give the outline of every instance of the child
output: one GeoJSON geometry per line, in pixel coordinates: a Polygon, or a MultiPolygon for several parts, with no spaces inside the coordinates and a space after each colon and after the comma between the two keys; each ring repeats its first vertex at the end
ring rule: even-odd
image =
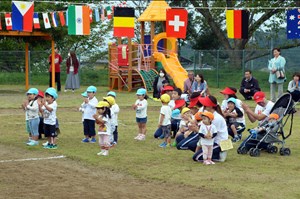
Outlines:
{"type": "Polygon", "coordinates": [[[181,110],[181,118],[182,118],[179,124],[179,129],[175,136],[175,140],[172,144],[172,146],[176,147],[177,145],[176,138],[179,136],[184,134],[188,129],[188,125],[193,119],[193,117],[192,116],[189,108],[186,107],[181,110]]]}
{"type": "Polygon", "coordinates": [[[31,138],[27,144],[29,146],[35,146],[39,144],[38,140],[39,134],[38,128],[39,126],[39,114],[38,116],[39,111],[39,107],[37,99],[38,91],[39,90],[35,88],[31,88],[27,91],[26,96],[27,94],[27,102],[24,103],[23,106],[26,111],[28,122],[29,130],[31,137],[31,138]]]}
{"type": "Polygon", "coordinates": [[[166,79],[162,81],[163,86],[160,88],[161,92],[160,96],[161,94],[162,96],[165,92],[165,87],[169,86],[169,81],[166,79]]]}
{"type": "MultiPolygon", "coordinates": [[[[118,141],[118,116],[120,109],[118,105],[119,104],[113,103],[115,104],[111,106],[111,112],[112,112],[114,117],[112,118],[113,122],[115,125],[115,130],[113,132],[113,139],[111,145],[116,145],[118,141]]],[[[115,100],[116,96],[116,93],[112,91],[108,92],[107,95],[109,97],[113,97],[115,100]]]]}
{"type": "Polygon", "coordinates": [[[197,152],[199,149],[200,145],[202,146],[203,154],[203,164],[207,165],[211,164],[215,164],[212,160],[212,154],[214,141],[214,137],[217,135],[217,131],[216,126],[212,124],[212,119],[213,121],[214,117],[213,113],[207,111],[202,113],[202,123],[199,130],[199,134],[201,138],[197,144],[197,152]]]}
{"type": "Polygon", "coordinates": [[[138,134],[134,139],[138,140],[140,141],[145,140],[146,132],[147,114],[147,108],[148,104],[147,100],[148,96],[146,94],[146,90],[143,88],[139,88],[141,89],[138,89],[136,94],[138,99],[136,101],[134,105],[132,105],[132,107],[136,112],[136,121],[138,125],[138,134]]]}
{"type": "Polygon", "coordinates": [[[279,127],[279,125],[276,125],[277,120],[279,119],[279,115],[275,113],[273,113],[269,115],[268,120],[267,120],[258,127],[255,128],[250,130],[250,132],[251,134],[256,136],[258,134],[256,133],[261,133],[266,130],[267,127],[273,127],[271,131],[276,133],[279,127]],[[274,128],[275,127],[277,128],[274,128]]]}
{"type": "MultiPolygon", "coordinates": [[[[39,125],[38,129],[39,133],[39,139],[42,139],[42,134],[44,134],[44,126],[42,112],[39,111],[40,115],[39,113],[39,125]]],[[[38,92],[37,99],[39,105],[43,100],[44,98],[44,92],[40,90],[38,92]]]]}
{"type": "Polygon", "coordinates": [[[164,94],[160,97],[162,105],[160,112],[158,128],[161,128],[164,136],[164,140],[166,140],[158,146],[165,148],[168,145],[170,145],[171,137],[170,135],[171,131],[171,116],[172,112],[170,106],[169,108],[168,104],[170,101],[170,97],[168,94],[164,94]]]}
{"type": "Polygon", "coordinates": [[[110,107],[109,103],[104,101],[100,101],[97,105],[96,107],[97,111],[98,112],[94,115],[93,116],[96,122],[99,126],[98,132],[99,138],[99,144],[101,151],[96,155],[100,155],[107,156],[109,155],[110,139],[110,135],[112,134],[111,129],[111,120],[110,107]]]}
{"type": "Polygon", "coordinates": [[[95,96],[97,89],[95,86],[89,86],[86,91],[88,96],[88,97],[84,99],[84,103],[86,103],[83,105],[84,111],[84,134],[85,138],[82,139],[82,142],[85,143],[96,143],[96,141],[95,134],[96,136],[95,127],[95,120],[93,116],[94,115],[96,114],[96,107],[98,103],[98,101],[96,97],[95,96]],[[91,140],[88,139],[91,138],[91,140]]]}
{"type": "Polygon", "coordinates": [[[45,135],[48,139],[48,144],[44,146],[44,148],[49,149],[57,149],[56,140],[57,135],[56,128],[56,121],[57,117],[56,116],[57,108],[57,104],[56,100],[58,97],[56,90],[54,88],[50,87],[45,92],[45,100],[42,101],[39,105],[40,110],[43,114],[44,122],[44,131],[45,135]]]}
{"type": "Polygon", "coordinates": [[[84,132],[84,114],[85,108],[84,110],[85,101],[88,97],[88,95],[86,91],[82,93],[81,94],[81,95],[83,98],[84,99],[82,103],[79,108],[79,110],[82,114],[82,118],[83,130],[84,132]]]}
{"type": "Polygon", "coordinates": [[[226,120],[227,125],[228,129],[228,133],[233,137],[232,142],[236,142],[240,141],[242,131],[244,131],[245,127],[245,120],[243,112],[243,109],[239,109],[236,105],[237,102],[235,98],[231,97],[232,98],[227,99],[227,108],[223,113],[226,120]]]}

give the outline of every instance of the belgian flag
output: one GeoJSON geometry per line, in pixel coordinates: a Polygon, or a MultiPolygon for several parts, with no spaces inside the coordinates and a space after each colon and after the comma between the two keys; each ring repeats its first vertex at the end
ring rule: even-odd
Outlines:
{"type": "Polygon", "coordinates": [[[246,10],[227,10],[226,13],[226,20],[227,32],[228,38],[237,39],[248,39],[248,35],[249,17],[249,12],[246,10]]]}
{"type": "Polygon", "coordinates": [[[114,35],[116,37],[127,37],[131,38],[134,37],[134,30],[135,20],[134,22],[135,17],[134,8],[126,7],[114,7],[114,19],[113,17],[114,35]]]}

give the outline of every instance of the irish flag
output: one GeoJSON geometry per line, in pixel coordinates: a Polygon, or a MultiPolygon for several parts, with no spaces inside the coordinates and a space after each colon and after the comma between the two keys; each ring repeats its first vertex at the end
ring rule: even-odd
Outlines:
{"type": "Polygon", "coordinates": [[[78,6],[70,5],[68,8],[68,34],[71,35],[89,35],[90,33],[90,10],[89,6],[78,6]]]}

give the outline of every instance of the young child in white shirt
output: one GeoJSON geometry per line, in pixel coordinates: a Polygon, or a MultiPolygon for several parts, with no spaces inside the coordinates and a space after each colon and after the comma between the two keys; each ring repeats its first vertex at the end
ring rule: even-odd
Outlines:
{"type": "Polygon", "coordinates": [[[172,111],[169,105],[167,104],[169,103],[171,98],[170,97],[168,94],[164,94],[160,97],[162,105],[162,106],[160,110],[159,121],[158,128],[161,128],[164,138],[164,142],[159,145],[159,146],[165,148],[168,144],[170,147],[171,137],[171,117],[172,111]]]}
{"type": "Polygon", "coordinates": [[[82,118],[83,130],[84,132],[84,109],[85,111],[84,107],[85,103],[85,99],[88,98],[87,92],[86,91],[82,93],[81,94],[81,95],[83,98],[84,99],[78,110],[82,113],[82,118]]]}

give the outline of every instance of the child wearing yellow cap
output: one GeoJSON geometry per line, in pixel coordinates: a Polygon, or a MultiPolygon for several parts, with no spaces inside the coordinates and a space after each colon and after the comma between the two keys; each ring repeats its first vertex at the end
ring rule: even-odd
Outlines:
{"type": "Polygon", "coordinates": [[[159,145],[159,146],[164,148],[168,145],[170,145],[171,139],[171,117],[172,111],[170,107],[168,104],[170,101],[171,100],[170,95],[166,94],[162,94],[160,98],[161,100],[162,106],[160,110],[159,121],[158,128],[161,128],[164,136],[164,142],[159,145]]]}

